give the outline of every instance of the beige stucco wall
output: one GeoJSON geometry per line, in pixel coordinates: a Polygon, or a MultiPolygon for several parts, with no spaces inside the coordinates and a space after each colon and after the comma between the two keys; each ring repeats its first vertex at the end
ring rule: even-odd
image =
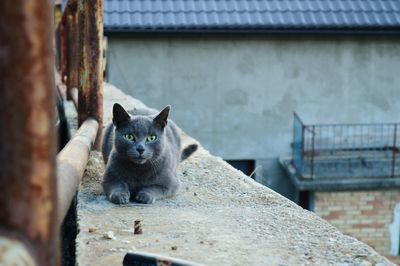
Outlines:
{"type": "Polygon", "coordinates": [[[192,135],[201,140],[204,145],[216,154],[226,158],[270,158],[291,150],[289,146],[292,139],[292,112],[297,111],[306,123],[379,122],[399,121],[400,106],[397,101],[400,96],[400,40],[371,37],[350,38],[346,37],[258,37],[242,36],[220,37],[207,36],[199,37],[135,37],[131,36],[124,38],[111,36],[109,40],[108,63],[109,80],[123,90],[153,106],[160,108],[167,104],[172,104],[175,120],[192,135]]]}

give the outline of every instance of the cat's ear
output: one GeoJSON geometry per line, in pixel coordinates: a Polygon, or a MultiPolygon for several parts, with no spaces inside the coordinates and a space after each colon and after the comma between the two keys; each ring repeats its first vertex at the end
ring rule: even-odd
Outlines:
{"type": "Polygon", "coordinates": [[[168,105],[153,119],[154,123],[156,123],[162,129],[167,125],[167,121],[170,110],[171,107],[168,105]]]}
{"type": "Polygon", "coordinates": [[[116,102],[113,106],[113,124],[117,127],[118,127],[130,121],[130,117],[129,115],[121,105],[117,103],[116,102]]]}

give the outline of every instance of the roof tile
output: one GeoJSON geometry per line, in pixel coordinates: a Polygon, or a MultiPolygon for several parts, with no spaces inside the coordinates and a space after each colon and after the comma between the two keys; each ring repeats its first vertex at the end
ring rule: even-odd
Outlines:
{"type": "Polygon", "coordinates": [[[394,0],[105,0],[104,9],[104,17],[105,30],[170,30],[189,29],[194,31],[198,29],[288,29],[325,29],[360,28],[387,27],[400,28],[400,0],[394,0]]]}

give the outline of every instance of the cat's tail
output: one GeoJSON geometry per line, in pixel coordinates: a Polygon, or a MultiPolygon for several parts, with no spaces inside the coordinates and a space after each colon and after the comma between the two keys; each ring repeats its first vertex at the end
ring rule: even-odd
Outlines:
{"type": "Polygon", "coordinates": [[[191,144],[184,148],[181,154],[181,161],[183,161],[189,157],[191,155],[198,149],[198,145],[196,144],[191,144]]]}

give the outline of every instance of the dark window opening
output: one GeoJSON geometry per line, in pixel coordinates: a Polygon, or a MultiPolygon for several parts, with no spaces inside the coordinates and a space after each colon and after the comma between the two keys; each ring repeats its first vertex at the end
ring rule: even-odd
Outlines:
{"type": "Polygon", "coordinates": [[[230,165],[238,170],[242,171],[245,175],[252,177],[254,179],[255,161],[253,160],[226,160],[230,165]]]}
{"type": "Polygon", "coordinates": [[[298,205],[305,209],[310,211],[314,211],[314,195],[313,191],[300,191],[299,194],[298,201],[298,205]]]}

